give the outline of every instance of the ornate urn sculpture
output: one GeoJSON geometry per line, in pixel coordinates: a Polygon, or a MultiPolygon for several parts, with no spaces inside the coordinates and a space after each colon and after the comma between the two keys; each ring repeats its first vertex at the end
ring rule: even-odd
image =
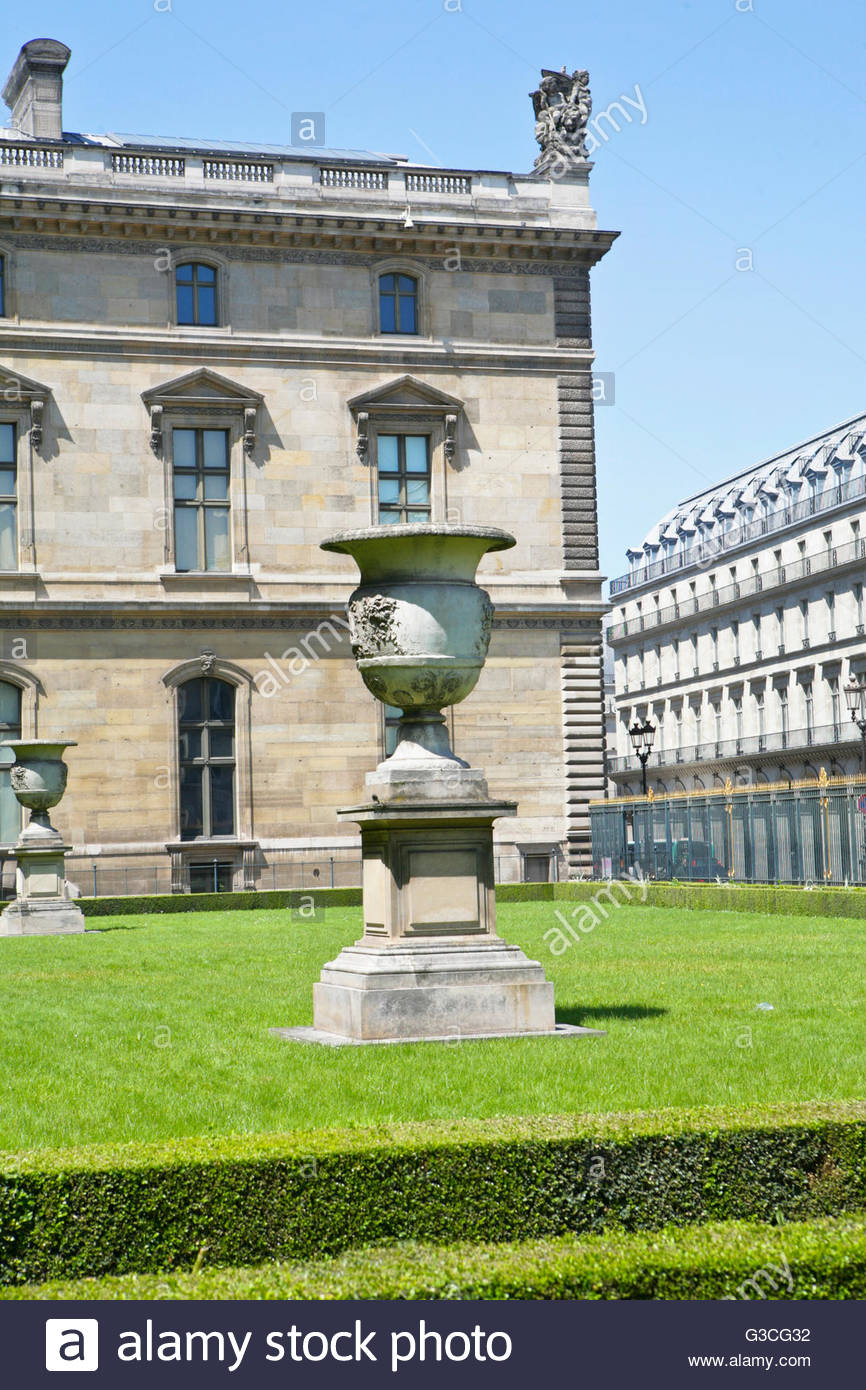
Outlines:
{"type": "Polygon", "coordinates": [[[62,756],[66,748],[76,746],[74,742],[30,741],[6,741],[0,745],[11,750],[15,759],[10,771],[11,786],[19,803],[30,810],[29,822],[20,835],[14,852],[17,863],[16,899],[0,916],[0,936],[81,933],[85,928],[83,913],[69,899],[64,866],[65,855],[69,848],[49,821],[48,811],[59,803],[65,790],[68,772],[62,756]]]}
{"type": "Polygon", "coordinates": [[[513,536],[491,528],[425,525],[383,526],[336,535],[321,548],[351,555],[361,570],[361,582],[347,604],[353,653],[366,686],[379,700],[402,710],[396,750],[366,777],[368,800],[338,814],[360,825],[362,838],[364,931],[361,939],[324,967],[314,991],[315,1030],[277,1030],[332,1041],[378,1042],[555,1032],[553,990],[541,967],[495,934],[492,825],[497,818],[516,814],[516,803],[491,800],[483,775],[456,757],[450,748],[443,710],[471,694],[487,655],[493,609],[489,596],[475,582],[475,570],[484,553],[514,546],[513,536]]]}

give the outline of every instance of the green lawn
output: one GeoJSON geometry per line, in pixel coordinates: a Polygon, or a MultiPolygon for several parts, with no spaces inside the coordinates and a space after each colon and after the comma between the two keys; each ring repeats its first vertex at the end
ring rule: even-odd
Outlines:
{"type": "Polygon", "coordinates": [[[499,931],[541,961],[555,984],[559,1018],[608,1030],[605,1038],[500,1040],[478,1043],[335,1049],[289,1044],[268,1036],[268,1027],[312,1022],[311,988],[322,964],[359,935],[359,909],[332,909],[319,923],[293,919],[287,910],[96,920],[85,937],[0,940],[0,1062],[0,1148],[8,1150],[193,1135],[372,1125],[385,1121],[857,1098],[862,1093],[866,1062],[866,931],[855,921],[622,907],[562,955],[551,955],[543,934],[557,925],[553,903],[501,905],[499,931]]]}

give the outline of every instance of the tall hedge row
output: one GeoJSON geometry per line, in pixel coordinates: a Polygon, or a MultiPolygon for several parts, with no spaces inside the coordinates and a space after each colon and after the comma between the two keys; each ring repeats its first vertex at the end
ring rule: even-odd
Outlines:
{"type": "Polygon", "coordinates": [[[210,1263],[229,1265],[338,1253],[351,1247],[407,1239],[433,1242],[522,1240],[609,1228],[636,1230],[731,1219],[801,1219],[866,1208],[866,1108],[851,1105],[784,1113],[644,1117],[640,1124],[588,1124],[567,1118],[398,1127],[381,1135],[358,1133],[201,1141],[149,1147],[121,1146],[101,1154],[8,1156],[0,1166],[0,1284],[189,1267],[204,1246],[210,1263]]]}

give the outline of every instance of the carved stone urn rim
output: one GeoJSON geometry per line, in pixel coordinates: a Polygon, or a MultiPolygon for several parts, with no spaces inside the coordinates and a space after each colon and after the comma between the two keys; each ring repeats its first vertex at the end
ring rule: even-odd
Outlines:
{"type": "Polygon", "coordinates": [[[516,540],[511,534],[499,528],[482,526],[456,525],[445,523],[402,523],[393,525],[385,524],[341,531],[321,542],[319,548],[326,551],[341,553],[352,553],[347,547],[357,541],[379,540],[389,536],[396,538],[431,537],[478,539],[486,539],[492,542],[487,548],[487,552],[509,549],[516,545],[516,540]]]}
{"type": "Polygon", "coordinates": [[[0,747],[11,749],[15,754],[16,762],[21,762],[32,759],[58,759],[62,761],[62,755],[66,748],[78,746],[78,741],[64,740],[32,739],[0,740],[0,747]],[[60,752],[52,754],[51,749],[59,749],[60,752]]]}

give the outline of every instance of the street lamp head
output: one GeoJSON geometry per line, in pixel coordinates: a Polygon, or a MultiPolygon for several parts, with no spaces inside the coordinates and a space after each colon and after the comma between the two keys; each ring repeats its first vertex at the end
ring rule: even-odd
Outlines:
{"type": "Polygon", "coordinates": [[[844,688],[846,700],[852,719],[855,720],[860,716],[863,704],[863,698],[866,693],[866,678],[856,676],[852,673],[850,682],[844,688]]]}
{"type": "Polygon", "coordinates": [[[629,733],[635,753],[639,756],[647,754],[651,751],[656,729],[647,718],[642,725],[636,718],[634,725],[629,729],[629,733]]]}

